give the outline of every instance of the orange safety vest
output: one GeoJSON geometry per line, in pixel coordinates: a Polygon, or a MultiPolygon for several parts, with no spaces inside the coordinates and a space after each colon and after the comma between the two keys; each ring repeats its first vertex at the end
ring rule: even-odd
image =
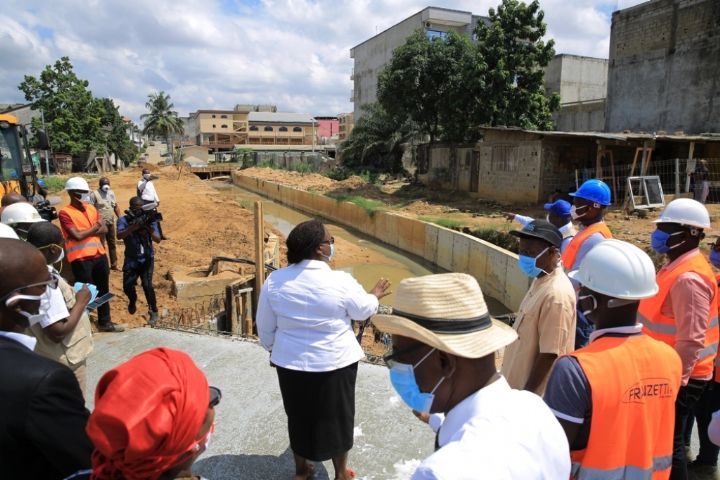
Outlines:
{"type": "Polygon", "coordinates": [[[605,239],[612,238],[612,234],[607,226],[604,222],[597,222],[586,227],[575,235],[566,248],[561,257],[565,270],[572,270],[575,266],[576,257],[582,245],[589,237],[595,233],[600,233],[605,239]]]}
{"type": "Polygon", "coordinates": [[[591,389],[592,407],[592,418],[587,446],[582,450],[571,451],[571,479],[612,479],[639,478],[656,480],[669,478],[672,462],[675,402],[680,386],[682,367],[678,354],[670,347],[645,335],[617,336],[606,335],[596,339],[587,346],[569,354],[577,359],[585,374],[591,389]]]}
{"type": "Polygon", "coordinates": [[[653,297],[641,300],[638,311],[638,321],[644,325],[642,332],[673,347],[675,347],[677,327],[675,318],[663,315],[662,307],[672,287],[679,276],[687,272],[694,272],[705,278],[709,284],[713,284],[713,292],[708,317],[704,348],[699,353],[698,359],[691,373],[691,378],[706,378],[713,373],[715,359],[717,354],[720,331],[718,327],[718,289],[713,271],[709,262],[698,252],[680,263],[669,268],[664,268],[659,271],[656,278],[660,291],[653,297]]]}
{"type": "MultiPolygon", "coordinates": [[[[87,236],[84,240],[78,241],[71,238],[63,227],[62,232],[65,239],[65,251],[69,262],[95,257],[99,254],[105,254],[105,250],[98,235],[87,236]]],[[[93,206],[88,204],[84,204],[84,212],[70,205],[69,205],[60,210],[66,213],[71,219],[76,230],[81,231],[87,230],[91,228],[97,223],[99,218],[97,210],[93,206]]]]}
{"type": "MultiPolygon", "coordinates": [[[[720,384],[720,356],[716,355],[714,365],[714,381],[720,384]]],[[[720,287],[720,273],[716,277],[716,284],[720,287]]],[[[719,307],[718,315],[720,318],[720,299],[718,302],[718,309],[719,307]]]]}

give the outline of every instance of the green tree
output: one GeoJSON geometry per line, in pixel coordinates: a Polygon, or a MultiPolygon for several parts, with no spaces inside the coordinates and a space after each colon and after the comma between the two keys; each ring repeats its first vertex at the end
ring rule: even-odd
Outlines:
{"type": "MultiPolygon", "coordinates": [[[[25,99],[32,103],[32,110],[41,110],[44,115],[46,129],[55,151],[76,155],[85,154],[91,157],[97,149],[104,149],[105,137],[102,127],[102,114],[89,89],[87,81],[78,78],[68,57],[62,57],[52,65],[47,65],[38,78],[27,75],[18,87],[25,95],[25,99]]],[[[42,128],[41,119],[33,118],[32,125],[35,130],[42,128]]]]}
{"type": "Polygon", "coordinates": [[[148,113],[141,115],[140,119],[144,120],[143,134],[147,134],[164,138],[166,141],[171,158],[174,158],[174,153],[171,141],[174,135],[182,136],[184,130],[182,122],[178,116],[177,112],[173,110],[174,106],[170,100],[170,96],[163,91],[149,94],[146,106],[148,113]]]}
{"type": "Polygon", "coordinates": [[[343,164],[348,170],[355,172],[369,171],[388,171],[394,173],[402,171],[403,144],[417,134],[417,130],[410,121],[406,121],[399,125],[385,111],[379,103],[373,103],[363,107],[364,114],[358,121],[346,141],[341,144],[343,164]]]}
{"type": "Polygon", "coordinates": [[[126,166],[136,158],[139,151],[129,136],[133,131],[138,129],[131,121],[129,124],[125,122],[113,100],[109,98],[95,99],[102,116],[102,124],[106,139],[106,145],[109,152],[114,153],[126,166]]]}
{"type": "Polygon", "coordinates": [[[527,4],[518,0],[503,0],[499,8],[489,10],[489,25],[479,20],[475,30],[478,54],[487,65],[482,87],[483,95],[482,107],[474,115],[477,124],[517,126],[528,129],[548,130],[554,128],[551,113],[559,108],[559,96],[546,94],[543,81],[545,68],[554,55],[554,41],[550,40],[546,43],[542,39],[546,32],[543,13],[537,0],[527,4]]]}
{"type": "Polygon", "coordinates": [[[477,79],[482,77],[483,64],[474,54],[470,40],[452,31],[444,38],[428,38],[424,31],[418,30],[407,39],[406,43],[395,50],[390,62],[381,73],[378,80],[378,101],[393,120],[400,125],[407,120],[417,125],[420,133],[428,135],[431,143],[439,139],[451,141],[463,141],[467,138],[468,99],[472,97],[472,88],[477,89],[478,83],[477,79]]]}

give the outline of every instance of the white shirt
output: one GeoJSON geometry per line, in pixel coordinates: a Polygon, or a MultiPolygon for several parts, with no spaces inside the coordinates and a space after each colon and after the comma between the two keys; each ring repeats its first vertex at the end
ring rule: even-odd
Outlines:
{"type": "Polygon", "coordinates": [[[19,343],[33,352],[37,341],[34,337],[15,332],[0,331],[0,336],[8,338],[19,343]]]}
{"type": "Polygon", "coordinates": [[[530,392],[511,389],[504,377],[500,376],[497,380],[465,399],[449,411],[439,431],[439,450],[423,461],[413,475],[411,480],[461,480],[482,479],[505,480],[556,480],[569,478],[571,465],[567,438],[562,428],[550,410],[540,397],[530,392]]]}
{"type": "MultiPolygon", "coordinates": [[[[43,329],[59,321],[69,317],[69,313],[62,293],[59,287],[55,288],[47,288],[41,299],[41,303],[39,311],[43,313],[43,315],[39,322],[38,322],[43,329]]],[[[56,272],[52,266],[48,266],[48,270],[52,273],[56,272]]]]}
{"type": "Polygon", "coordinates": [[[261,345],[271,353],[271,360],[275,365],[294,370],[318,372],[336,370],[363,359],[364,354],[354,335],[351,320],[365,320],[377,312],[378,298],[366,292],[363,288],[350,274],[340,271],[334,271],[323,261],[305,260],[271,273],[261,290],[257,314],[257,326],[261,345]]]}
{"type": "Polygon", "coordinates": [[[142,179],[138,183],[137,187],[141,192],[141,199],[148,202],[159,202],[160,200],[153,183],[151,180],[142,179]]]}

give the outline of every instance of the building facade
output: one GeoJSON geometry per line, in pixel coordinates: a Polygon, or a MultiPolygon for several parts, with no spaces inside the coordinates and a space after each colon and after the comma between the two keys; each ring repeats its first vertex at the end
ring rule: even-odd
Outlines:
{"type": "Polygon", "coordinates": [[[692,134],[707,132],[720,132],[720,82],[718,78],[720,70],[720,0],[655,0],[613,13],[610,41],[606,130],[610,131],[681,132],[692,134]]]}
{"type": "Polygon", "coordinates": [[[334,145],[337,143],[339,136],[339,121],[338,117],[326,116],[316,116],[314,118],[316,122],[316,134],[318,143],[322,145],[334,145]]]}
{"type": "Polygon", "coordinates": [[[557,130],[566,131],[603,131],[605,126],[605,114],[607,90],[607,82],[608,60],[604,59],[564,54],[559,54],[552,59],[545,70],[545,88],[548,93],[557,93],[560,97],[560,110],[553,115],[557,130]]]}
{"type": "Polygon", "coordinates": [[[354,115],[352,111],[348,113],[342,113],[338,114],[338,141],[341,142],[346,140],[352,131],[354,127],[354,115]]]}
{"type": "Polygon", "coordinates": [[[377,83],[380,72],[391,59],[394,50],[405,43],[406,39],[417,30],[421,29],[430,37],[442,37],[452,31],[472,38],[476,22],[483,17],[475,16],[470,12],[434,7],[428,7],[350,49],[350,57],[355,61],[352,75],[353,87],[350,98],[354,105],[354,118],[356,122],[362,115],[362,107],[377,100],[377,83]]]}

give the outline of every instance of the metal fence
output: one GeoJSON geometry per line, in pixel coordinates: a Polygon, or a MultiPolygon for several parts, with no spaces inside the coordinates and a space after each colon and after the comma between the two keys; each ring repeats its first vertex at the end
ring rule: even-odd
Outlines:
{"type": "MultiPolygon", "coordinates": [[[[701,188],[698,180],[696,185],[694,172],[702,159],[696,159],[676,159],[650,160],[644,175],[659,176],[664,195],[689,194],[693,195],[697,187],[701,188]]],[[[613,192],[613,203],[621,206],[625,198],[627,186],[627,179],[631,174],[631,164],[614,165],[614,183],[610,165],[604,165],[600,178],[608,184],[613,192]]],[[[720,203],[720,158],[704,158],[708,169],[709,193],[705,203],[720,203]]],[[[586,180],[597,177],[596,168],[580,169],[575,172],[577,186],[586,180]]],[[[639,161],[631,176],[640,176],[642,171],[639,161]]]]}

